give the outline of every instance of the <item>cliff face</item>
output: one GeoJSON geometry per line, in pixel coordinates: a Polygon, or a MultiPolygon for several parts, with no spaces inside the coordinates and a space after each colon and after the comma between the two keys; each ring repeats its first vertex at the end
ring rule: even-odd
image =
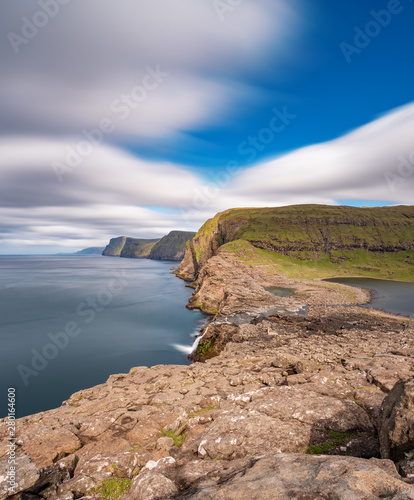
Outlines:
{"type": "Polygon", "coordinates": [[[141,239],[131,238],[124,236],[111,239],[109,244],[105,248],[102,255],[107,256],[116,256],[132,258],[143,258],[148,257],[152,248],[159,240],[157,239],[141,239]]]}
{"type": "Polygon", "coordinates": [[[102,255],[107,256],[120,256],[122,250],[125,244],[127,238],[124,236],[120,236],[122,237],[112,238],[110,241],[103,251],[102,255]]]}
{"type": "MultiPolygon", "coordinates": [[[[320,276],[359,275],[412,280],[414,275],[414,207],[406,206],[371,208],[360,208],[340,206],[299,205],[278,208],[246,209],[233,209],[218,214],[204,224],[195,237],[188,245],[184,258],[177,270],[177,275],[189,281],[195,280],[208,259],[217,254],[218,248],[231,242],[247,242],[257,249],[278,259],[281,266],[289,264],[291,268],[304,269],[317,268],[320,276]]],[[[233,251],[239,253],[239,249],[233,245],[233,251]]]]}
{"type": "Polygon", "coordinates": [[[196,234],[195,232],[172,231],[167,235],[165,236],[153,246],[149,255],[149,259],[160,260],[174,260],[181,261],[185,254],[187,241],[191,240],[196,234]]]}
{"type": "Polygon", "coordinates": [[[144,239],[126,238],[126,240],[119,257],[132,258],[145,258],[149,257],[151,250],[155,244],[160,240],[156,239],[144,239]]]}
{"type": "Polygon", "coordinates": [[[147,258],[155,260],[173,260],[180,261],[184,256],[186,248],[186,243],[195,236],[196,232],[172,231],[161,239],[140,239],[127,237],[123,236],[111,239],[110,242],[104,250],[102,254],[106,256],[118,256],[128,258],[147,258]]]}

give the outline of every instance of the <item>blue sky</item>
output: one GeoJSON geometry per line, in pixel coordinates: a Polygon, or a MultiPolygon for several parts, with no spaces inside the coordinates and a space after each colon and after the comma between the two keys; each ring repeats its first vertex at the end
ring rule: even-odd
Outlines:
{"type": "Polygon", "coordinates": [[[72,1],[63,5],[58,1],[7,0],[0,5],[0,201],[0,237],[2,253],[29,253],[77,250],[84,247],[102,245],[112,236],[158,237],[173,229],[195,230],[218,211],[237,206],[277,206],[296,203],[322,203],[361,206],[411,204],[414,181],[414,59],[413,0],[368,1],[290,0],[201,0],[191,3],[186,0],[121,0],[116,3],[109,0],[72,1]]]}
{"type": "MultiPolygon", "coordinates": [[[[263,161],[304,146],[331,140],[372,121],[393,109],[413,101],[414,77],[413,61],[414,33],[413,27],[414,3],[409,0],[400,1],[401,14],[393,15],[389,25],[381,28],[380,34],[372,38],[368,46],[358,54],[350,54],[351,63],[348,63],[340,46],[342,42],[353,44],[355,26],[364,29],[367,23],[374,20],[370,11],[381,12],[388,2],[350,0],[345,2],[331,2],[327,0],[316,0],[311,2],[293,1],[296,10],[303,13],[303,28],[291,42],[296,48],[299,58],[289,61],[282,77],[272,63],[272,39],[266,48],[266,63],[253,75],[246,63],[246,72],[234,76],[252,87],[257,99],[244,96],[235,104],[225,123],[185,130],[186,136],[177,142],[166,142],[167,153],[159,154],[157,145],[147,148],[141,146],[129,145],[132,152],[152,158],[173,160],[193,168],[221,168],[224,162],[237,159],[244,165],[249,165],[247,157],[237,153],[240,141],[254,134],[270,120],[272,108],[287,106],[290,112],[297,115],[293,125],[286,130],[281,138],[272,142],[262,151],[258,151],[256,161],[263,161]],[[212,143],[215,148],[205,148],[205,143],[212,143]]],[[[276,39],[274,59],[278,59],[279,48],[276,39]]],[[[221,75],[217,73],[216,78],[220,81],[221,75]]],[[[288,52],[292,49],[286,46],[288,52]]]]}

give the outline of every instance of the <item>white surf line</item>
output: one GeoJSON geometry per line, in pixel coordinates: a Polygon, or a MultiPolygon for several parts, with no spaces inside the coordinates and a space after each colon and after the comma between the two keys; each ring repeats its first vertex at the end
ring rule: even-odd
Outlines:
{"type": "Polygon", "coordinates": [[[210,325],[207,325],[207,326],[203,335],[196,338],[192,346],[191,345],[191,350],[190,354],[194,352],[197,348],[199,344],[202,339],[206,334],[208,331],[210,325]]]}
{"type": "Polygon", "coordinates": [[[183,353],[188,355],[193,353],[197,348],[201,340],[205,335],[207,332],[210,325],[207,325],[206,329],[203,335],[197,337],[191,346],[178,344],[172,344],[173,347],[179,351],[183,353]]]}
{"type": "Polygon", "coordinates": [[[172,344],[172,348],[173,347],[180,352],[181,352],[188,355],[191,354],[192,350],[192,346],[177,344],[172,344]]]}

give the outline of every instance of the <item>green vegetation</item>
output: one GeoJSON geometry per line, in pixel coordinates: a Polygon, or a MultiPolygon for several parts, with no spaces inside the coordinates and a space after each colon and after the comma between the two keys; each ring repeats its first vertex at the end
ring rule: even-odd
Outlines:
{"type": "Polygon", "coordinates": [[[204,358],[209,352],[212,347],[213,347],[214,343],[214,339],[211,339],[205,343],[202,344],[200,343],[197,348],[196,352],[197,356],[204,358]]]}
{"type": "MultiPolygon", "coordinates": [[[[405,251],[377,253],[361,250],[347,251],[342,253],[343,261],[334,263],[327,255],[318,260],[311,256],[306,260],[270,252],[256,247],[244,240],[237,240],[226,244],[223,248],[232,253],[237,253],[242,260],[250,265],[271,265],[274,269],[274,273],[279,272],[293,278],[317,278],[366,276],[374,278],[393,279],[405,281],[414,281],[414,252],[405,251]]],[[[336,251],[332,254],[339,257],[341,251],[336,251]]]]}
{"type": "Polygon", "coordinates": [[[195,232],[176,231],[172,231],[161,239],[146,239],[132,238],[123,236],[111,239],[109,243],[103,251],[103,255],[124,257],[129,258],[148,258],[156,260],[181,260],[184,255],[187,241],[189,241],[195,236],[195,232]]]}
{"type": "Polygon", "coordinates": [[[164,430],[164,426],[162,426],[161,429],[161,435],[167,437],[172,438],[175,446],[179,447],[184,443],[185,437],[183,433],[179,434],[181,435],[177,435],[172,431],[166,431],[164,430]]]}
{"type": "Polygon", "coordinates": [[[120,254],[120,257],[135,258],[144,258],[149,257],[150,253],[152,249],[159,240],[155,239],[154,240],[140,239],[131,238],[127,238],[120,254]]]}
{"type": "Polygon", "coordinates": [[[210,406],[208,407],[202,408],[199,410],[189,412],[188,415],[189,418],[194,418],[198,416],[202,416],[210,411],[214,410],[219,409],[219,406],[210,406]]]}
{"type": "Polygon", "coordinates": [[[163,259],[168,260],[181,260],[185,253],[187,241],[189,241],[197,234],[193,232],[177,231],[172,231],[156,243],[153,246],[149,254],[149,259],[159,260],[163,259]]]}
{"type": "Polygon", "coordinates": [[[103,255],[110,256],[120,256],[122,250],[125,244],[126,239],[127,238],[123,236],[115,238],[112,238],[109,243],[105,248],[103,252],[103,255]]]}
{"type": "Polygon", "coordinates": [[[330,430],[328,433],[330,438],[326,441],[317,445],[310,445],[308,448],[307,453],[312,454],[322,454],[327,453],[357,437],[357,434],[353,433],[347,433],[334,431],[330,430]]]}
{"type": "Polygon", "coordinates": [[[134,442],[135,443],[132,443],[130,450],[130,452],[138,452],[141,448],[138,444],[134,442]]]}
{"type": "Polygon", "coordinates": [[[224,212],[216,214],[216,216],[212,218],[207,220],[199,230],[194,238],[198,238],[202,236],[206,236],[210,234],[212,231],[216,229],[217,225],[218,222],[222,214],[226,213],[227,212],[224,212]]]}
{"type": "Polygon", "coordinates": [[[112,477],[104,480],[99,486],[100,487],[95,488],[94,493],[96,493],[102,498],[106,500],[115,500],[117,499],[130,488],[131,483],[130,479],[121,478],[117,477],[112,477]]]}
{"type": "Polygon", "coordinates": [[[234,209],[218,214],[203,225],[194,241],[197,261],[202,264],[211,244],[205,237],[212,232],[217,233],[212,237],[219,244],[228,241],[221,247],[229,252],[236,253],[249,265],[269,265],[269,272],[282,273],[294,278],[322,278],[344,276],[361,276],[408,281],[414,281],[414,207],[406,206],[371,208],[362,208],[339,206],[299,205],[279,208],[247,209],[234,209]]]}

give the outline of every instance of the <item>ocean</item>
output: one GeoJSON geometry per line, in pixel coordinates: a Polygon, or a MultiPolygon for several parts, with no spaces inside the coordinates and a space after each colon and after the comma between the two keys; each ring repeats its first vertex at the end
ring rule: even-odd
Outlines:
{"type": "Polygon", "coordinates": [[[185,306],[193,291],[185,286],[185,282],[172,275],[169,269],[177,262],[95,256],[0,256],[0,339],[1,343],[0,370],[1,418],[7,414],[6,396],[9,387],[16,388],[16,410],[19,417],[57,407],[74,392],[105,382],[111,374],[128,372],[133,366],[152,366],[158,364],[189,364],[187,356],[194,339],[207,318],[197,311],[189,311],[185,306]]]}

